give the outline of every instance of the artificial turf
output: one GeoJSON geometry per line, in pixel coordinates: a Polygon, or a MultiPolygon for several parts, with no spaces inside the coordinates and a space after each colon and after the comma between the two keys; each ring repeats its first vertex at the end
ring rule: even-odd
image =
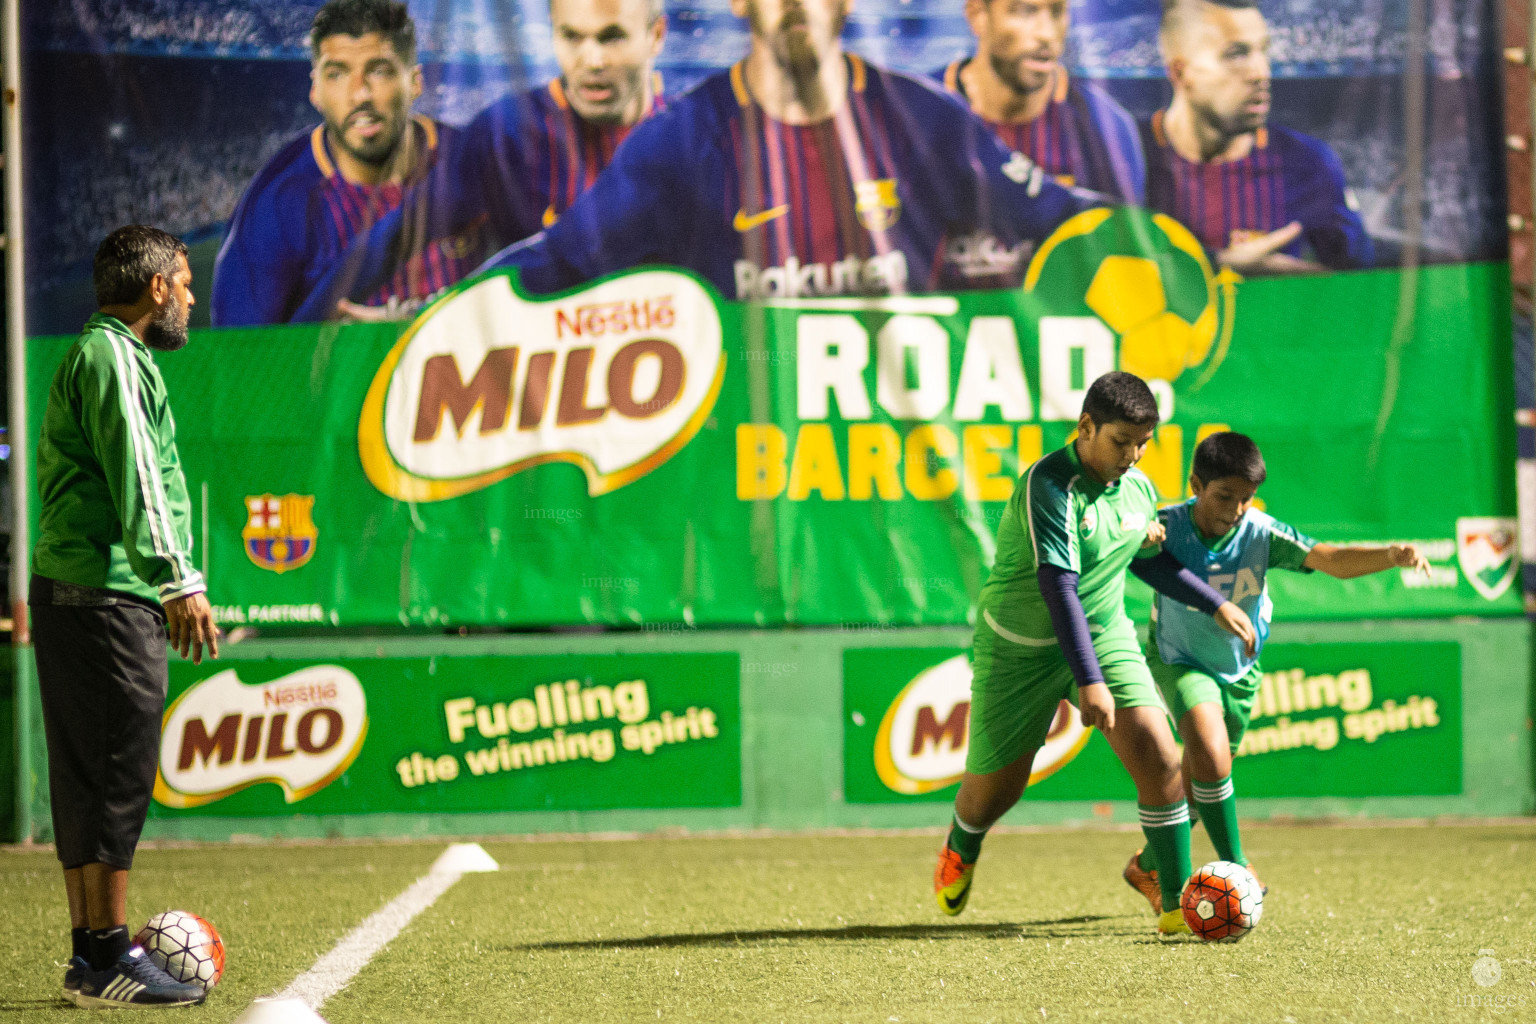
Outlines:
{"type": "MultiPolygon", "coordinates": [[[[956,920],[939,915],[928,884],[938,836],[848,836],[485,843],[502,872],[464,877],[321,1009],[331,1024],[386,1021],[612,1021],[963,1022],[1065,1020],[1185,1022],[1448,1021],[1536,1018],[1536,829],[1536,825],[1339,828],[1248,827],[1244,842],[1271,891],[1261,925],[1234,946],[1157,941],[1147,904],[1118,878],[1138,835],[1111,831],[1008,832],[988,839],[968,911],[956,920]],[[1486,988],[1473,980],[1473,963],[1486,954],[1500,961],[1501,978],[1486,988]]],[[[187,1021],[232,1021],[255,995],[281,988],[341,935],[425,869],[442,845],[158,849],[143,853],[132,896],[137,916],[173,905],[204,913],[223,929],[230,946],[228,975],[203,1008],[176,1013],[187,1021]]],[[[10,967],[0,990],[0,1022],[62,1020],[81,1011],[51,1008],[63,954],[54,866],[44,853],[0,853],[0,955],[10,967]]],[[[1211,852],[1197,832],[1196,861],[1211,852]]]]}

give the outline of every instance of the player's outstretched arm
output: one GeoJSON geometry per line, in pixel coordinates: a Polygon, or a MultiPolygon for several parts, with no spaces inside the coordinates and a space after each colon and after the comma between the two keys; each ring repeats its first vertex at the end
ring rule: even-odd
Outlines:
{"type": "Polygon", "coordinates": [[[1351,579],[1395,568],[1414,570],[1429,575],[1429,562],[1417,545],[1399,544],[1380,546],[1346,547],[1320,543],[1313,547],[1302,564],[1305,569],[1320,571],[1339,579],[1351,579]]]}
{"type": "Polygon", "coordinates": [[[1244,641],[1249,657],[1254,655],[1257,642],[1257,634],[1248,615],[1238,606],[1182,565],[1170,552],[1165,551],[1149,558],[1139,558],[1133,561],[1131,567],[1132,573],[1163,595],[1211,615],[1222,628],[1244,641]]]}

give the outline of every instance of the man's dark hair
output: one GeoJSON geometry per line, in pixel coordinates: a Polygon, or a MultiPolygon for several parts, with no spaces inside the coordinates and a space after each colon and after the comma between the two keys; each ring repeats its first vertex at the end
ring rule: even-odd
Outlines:
{"type": "Polygon", "coordinates": [[[1135,375],[1118,371],[1105,374],[1093,382],[1084,398],[1083,413],[1089,416],[1097,426],[1102,427],[1117,422],[1125,422],[1140,426],[1156,425],[1160,418],[1155,398],[1147,384],[1135,375]]]}
{"type": "Polygon", "coordinates": [[[386,37],[398,56],[408,65],[416,62],[415,28],[406,4],[395,0],[331,0],[316,14],[310,35],[310,43],[313,56],[318,59],[322,42],[331,36],[344,35],[359,37],[371,33],[378,33],[386,37]]]}
{"type": "Polygon", "coordinates": [[[99,246],[94,257],[93,282],[98,307],[135,304],[140,300],[156,275],[163,275],[168,281],[177,271],[177,256],[187,254],[188,248],[181,240],[159,229],[143,225],[130,225],[114,230],[99,246]]]}
{"type": "Polygon", "coordinates": [[[1197,446],[1193,457],[1192,472],[1205,485],[1224,478],[1236,477],[1256,486],[1261,485],[1268,474],[1259,446],[1249,436],[1234,432],[1222,432],[1210,435],[1197,446]]]}

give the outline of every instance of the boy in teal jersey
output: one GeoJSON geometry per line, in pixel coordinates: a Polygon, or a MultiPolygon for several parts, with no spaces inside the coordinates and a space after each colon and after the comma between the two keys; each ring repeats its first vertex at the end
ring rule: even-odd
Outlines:
{"type": "MultiPolygon", "coordinates": [[[[1243,609],[1257,630],[1253,647],[1237,644],[1183,602],[1154,594],[1153,619],[1145,656],[1184,742],[1183,774],[1188,792],[1220,858],[1248,866],[1237,829],[1231,758],[1243,738],[1261,679],[1259,659],[1273,613],[1265,573],[1274,568],[1305,572],[1319,570],[1342,580],[1396,568],[1429,571],[1426,559],[1416,546],[1339,547],[1317,542],[1252,506],[1257,489],[1267,477],[1260,448],[1245,435],[1225,431],[1206,438],[1196,449],[1190,480],[1193,499],[1163,510],[1164,550],[1243,609]]],[[[1157,861],[1150,851],[1140,851],[1126,867],[1125,878],[1158,909],[1157,861]]]]}
{"type": "MultiPolygon", "coordinates": [[[[1170,869],[1162,873],[1174,902],[1189,870],[1189,819],[1180,777],[1178,755],[1165,710],[1124,607],[1124,574],[1129,567],[1160,592],[1202,609],[1251,646],[1253,627],[1241,610],[1147,541],[1156,521],[1157,495],[1149,479],[1133,467],[1143,454],[1159,419],[1153,394],[1142,380],[1124,372],[1102,376],[1088,389],[1075,441],[1036,463],[1017,484],[999,528],[995,563],[979,599],[966,771],[956,801],[955,816],[934,877],[940,910],[953,916],[964,908],[985,832],[1023,796],[1036,754],[1062,701],[1075,695],[1085,724],[1101,729],[1136,783],[1141,820],[1148,844],[1170,869]]],[[[1158,921],[1161,933],[1188,932],[1176,910],[1158,921]]]]}

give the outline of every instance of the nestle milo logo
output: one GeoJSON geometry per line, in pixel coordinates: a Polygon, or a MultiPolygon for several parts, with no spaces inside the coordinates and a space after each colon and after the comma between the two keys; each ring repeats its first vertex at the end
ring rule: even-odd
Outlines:
{"type": "Polygon", "coordinates": [[[154,798],[166,807],[187,808],[205,805],[262,782],[280,786],[289,804],[313,795],[341,776],[360,753],[368,725],[365,694],[355,675],[337,666],[314,666],[263,684],[243,684],[235,670],[226,670],[193,685],[166,710],[154,798]]]}
{"type": "MultiPolygon", "coordinates": [[[[965,769],[971,701],[972,668],[966,655],[957,655],[918,674],[895,698],[884,715],[875,740],[874,760],[878,777],[890,790],[911,796],[929,793],[959,783],[965,769]]],[[[1090,736],[1074,705],[1062,700],[1048,734],[1032,765],[1031,785],[1055,773],[1076,757],[1090,736]]]]}
{"type": "Polygon", "coordinates": [[[366,397],[359,424],[359,453],[367,476],[377,489],[400,500],[431,501],[457,497],[545,463],[566,462],[584,469],[590,495],[608,493],[653,471],[686,446],[709,416],[723,382],[725,363],[719,314],[709,292],[691,276],[673,271],[647,270],[618,277],[570,295],[537,301],[518,294],[506,273],[480,279],[431,307],[393,348],[380,367],[366,397]]]}

